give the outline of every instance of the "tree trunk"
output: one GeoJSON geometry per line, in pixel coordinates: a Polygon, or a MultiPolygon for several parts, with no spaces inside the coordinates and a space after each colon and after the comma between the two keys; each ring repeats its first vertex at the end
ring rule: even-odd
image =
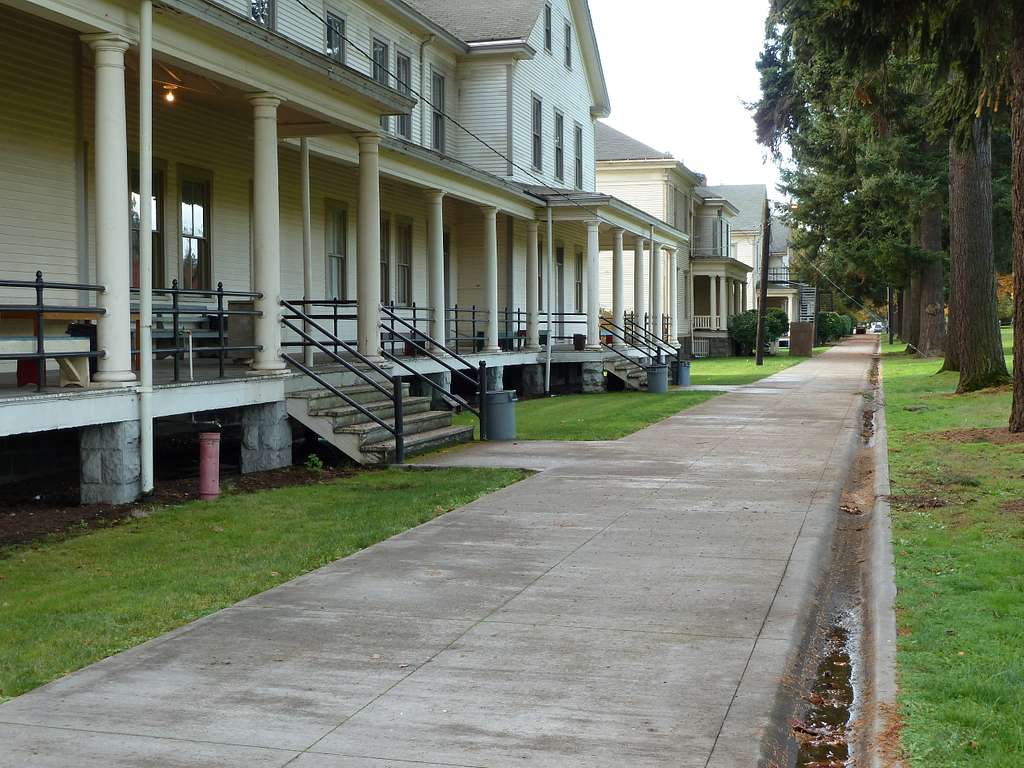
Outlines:
{"type": "Polygon", "coordinates": [[[921,278],[921,267],[916,265],[911,270],[910,284],[907,293],[907,305],[904,312],[904,339],[908,345],[906,351],[911,354],[917,354],[917,347],[919,339],[920,323],[920,300],[921,278]]]}
{"type": "Polygon", "coordinates": [[[895,330],[897,338],[901,341],[905,341],[904,328],[903,322],[905,313],[904,310],[907,299],[907,291],[905,287],[901,287],[897,295],[897,299],[895,321],[895,330]]]}
{"type": "Polygon", "coordinates": [[[919,316],[918,340],[916,346],[919,354],[926,356],[938,356],[944,352],[946,332],[944,267],[941,256],[942,244],[942,221],[940,209],[933,207],[923,209],[921,216],[921,247],[932,256],[920,268],[919,316]]]}
{"type": "Polygon", "coordinates": [[[947,345],[945,370],[960,370],[957,392],[961,393],[1006,383],[1009,379],[1003,353],[996,306],[996,285],[994,267],[991,134],[987,120],[975,120],[970,147],[960,147],[954,139],[950,144],[950,254],[951,258],[950,335],[947,345]],[[957,367],[950,367],[951,358],[957,367]]]}
{"type": "Polygon", "coordinates": [[[1014,12],[1013,25],[1013,45],[1011,53],[1011,62],[1013,97],[1011,136],[1012,154],[1012,204],[1013,240],[1014,303],[1013,378],[1013,397],[1009,426],[1010,432],[1024,432],[1024,9],[1018,4],[1014,12]]]}

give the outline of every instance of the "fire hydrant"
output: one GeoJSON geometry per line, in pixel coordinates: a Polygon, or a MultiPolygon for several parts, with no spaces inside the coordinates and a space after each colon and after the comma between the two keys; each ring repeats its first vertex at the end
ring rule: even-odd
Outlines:
{"type": "Polygon", "coordinates": [[[199,434],[200,451],[199,486],[199,496],[201,500],[212,500],[218,498],[220,493],[219,470],[220,432],[205,432],[199,434]]]}

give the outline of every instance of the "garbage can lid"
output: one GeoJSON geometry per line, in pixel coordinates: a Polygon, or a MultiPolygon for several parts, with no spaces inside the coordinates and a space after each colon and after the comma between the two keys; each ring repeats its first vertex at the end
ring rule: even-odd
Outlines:
{"type": "Polygon", "coordinates": [[[487,392],[487,400],[493,402],[511,402],[516,400],[516,390],[495,390],[487,392]]]}

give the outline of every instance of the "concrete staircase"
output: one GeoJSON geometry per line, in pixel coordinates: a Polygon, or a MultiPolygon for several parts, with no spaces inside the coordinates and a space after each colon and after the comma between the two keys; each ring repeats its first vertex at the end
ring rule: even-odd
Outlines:
{"type": "MultiPolygon", "coordinates": [[[[603,362],[607,374],[621,380],[627,390],[640,391],[646,391],[647,385],[647,373],[645,369],[637,367],[616,356],[618,359],[607,359],[603,362]]],[[[641,365],[644,361],[637,360],[641,365]]]]}
{"type": "MultiPolygon", "coordinates": [[[[379,465],[393,462],[395,455],[395,439],[389,431],[327,389],[319,388],[293,392],[287,395],[287,409],[289,415],[357,462],[364,465],[379,465]]],[[[403,419],[406,456],[473,440],[474,426],[453,426],[453,412],[446,410],[431,410],[431,397],[414,397],[409,395],[409,384],[403,386],[403,419]]],[[[374,387],[363,382],[352,374],[348,374],[338,390],[389,425],[394,425],[394,403],[374,387]]],[[[381,383],[388,389],[390,382],[381,383]]]]}

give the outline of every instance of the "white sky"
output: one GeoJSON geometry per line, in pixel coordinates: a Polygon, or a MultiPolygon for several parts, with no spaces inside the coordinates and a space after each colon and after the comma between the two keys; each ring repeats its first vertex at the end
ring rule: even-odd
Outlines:
{"type": "Polygon", "coordinates": [[[770,0],[589,0],[611,101],[610,125],[659,150],[669,152],[693,170],[705,174],[709,184],[765,183],[772,199],[779,200],[777,170],[755,138],[752,116],[742,105],[759,97],[759,81],[755,64],[761,49],[770,0]]]}

